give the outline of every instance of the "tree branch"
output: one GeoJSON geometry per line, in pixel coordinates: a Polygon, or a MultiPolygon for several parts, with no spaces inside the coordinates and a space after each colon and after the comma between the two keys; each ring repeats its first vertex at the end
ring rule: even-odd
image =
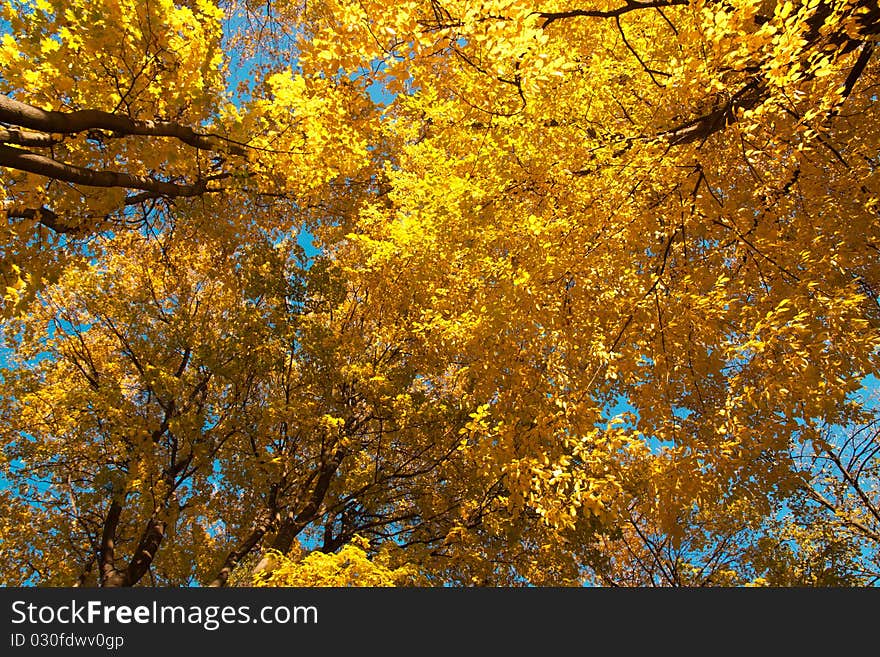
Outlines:
{"type": "Polygon", "coordinates": [[[851,93],[857,82],[863,73],[873,53],[874,45],[873,41],[869,41],[864,44],[855,64],[848,75],[845,81],[841,95],[841,102],[847,98],[851,93]]]}
{"type": "Polygon", "coordinates": [[[55,212],[44,206],[39,208],[29,208],[13,207],[6,210],[7,217],[26,219],[35,219],[42,225],[59,234],[74,233],[78,231],[81,227],[67,223],[55,212]]]}
{"type": "Polygon", "coordinates": [[[52,135],[41,132],[36,132],[14,128],[8,128],[0,126],[0,143],[16,144],[17,145],[35,147],[48,147],[60,143],[62,140],[52,135]]]}
{"type": "Polygon", "coordinates": [[[128,188],[141,190],[169,197],[191,197],[218,190],[208,189],[207,184],[212,181],[228,177],[232,174],[220,174],[199,180],[192,184],[180,184],[157,180],[148,176],[142,176],[106,170],[93,170],[68,164],[25,150],[0,144],[0,166],[19,170],[74,184],[106,188],[128,188]]]}
{"type": "Polygon", "coordinates": [[[713,111],[683,123],[659,135],[664,138],[672,145],[681,145],[699,141],[703,142],[711,135],[736,122],[738,110],[747,110],[755,107],[767,97],[767,87],[759,79],[753,78],[725,103],[713,111]]]}
{"type": "Polygon", "coordinates": [[[148,522],[141,536],[138,546],[133,555],[126,573],[126,585],[131,586],[137,583],[148,570],[154,558],[165,535],[166,523],[152,516],[148,522]]]}
{"type": "Polygon", "coordinates": [[[101,539],[99,560],[100,570],[100,580],[103,587],[119,587],[125,585],[125,575],[115,567],[115,547],[116,533],[121,516],[122,506],[118,499],[114,498],[108,510],[105,520],[101,539]]]}
{"type": "Polygon", "coordinates": [[[309,523],[313,521],[325,497],[330,484],[333,478],[346,454],[344,448],[338,448],[330,460],[323,464],[317,481],[308,502],[299,513],[295,515],[291,514],[282,525],[272,542],[271,548],[283,553],[289,552],[295,538],[309,523]]]}
{"type": "Polygon", "coordinates": [[[218,572],[208,585],[210,587],[226,587],[230,575],[239,562],[249,554],[261,541],[271,527],[274,517],[274,513],[270,513],[264,518],[259,519],[252,531],[238,547],[227,555],[218,572]]]}
{"type": "Polygon", "coordinates": [[[49,133],[73,134],[90,130],[106,130],[123,135],[171,137],[200,150],[221,151],[244,156],[245,149],[227,139],[217,135],[197,132],[188,127],[176,123],[163,121],[137,120],[122,115],[96,110],[79,110],[71,112],[47,111],[0,94],[0,122],[49,133]]]}
{"type": "Polygon", "coordinates": [[[625,4],[615,9],[609,10],[577,9],[560,12],[536,12],[538,16],[544,20],[542,29],[556,21],[570,18],[581,17],[606,18],[617,18],[632,11],[647,9],[654,9],[672,6],[681,6],[689,4],[690,0],[654,0],[643,2],[636,0],[626,0],[625,4]]]}

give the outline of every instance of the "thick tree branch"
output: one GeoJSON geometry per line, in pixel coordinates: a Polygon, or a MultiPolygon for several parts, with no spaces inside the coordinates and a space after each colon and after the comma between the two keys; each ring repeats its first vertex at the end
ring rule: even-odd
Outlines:
{"type": "MultiPolygon", "coordinates": [[[[842,56],[862,46],[862,51],[844,85],[843,98],[847,97],[864,70],[873,52],[873,37],[880,33],[880,5],[874,0],[861,0],[848,9],[847,16],[854,17],[855,33],[841,29],[824,35],[822,29],[832,10],[830,6],[820,3],[813,14],[805,21],[806,29],[802,37],[809,47],[820,45],[826,49],[836,50],[836,56],[842,56]]],[[[769,89],[765,79],[755,76],[725,103],[709,112],[679,125],[661,134],[672,146],[704,141],[710,136],[735,122],[737,111],[755,108],[768,97],[769,89]]],[[[691,0],[625,0],[624,4],[613,10],[579,9],[557,12],[536,12],[544,21],[542,27],[546,27],[555,21],[580,17],[614,19],[619,22],[621,16],[636,10],[689,5],[691,0]]],[[[649,69],[632,47],[627,44],[630,50],[639,60],[645,70],[650,74],[657,73],[649,69]]]]}
{"type": "Polygon", "coordinates": [[[228,582],[229,576],[241,560],[245,558],[261,541],[268,531],[268,524],[260,524],[252,530],[252,531],[238,547],[227,555],[218,572],[208,585],[210,587],[225,587],[228,582]]]}
{"type": "Polygon", "coordinates": [[[99,560],[101,585],[105,587],[117,587],[125,585],[125,574],[117,569],[115,565],[115,547],[116,533],[121,516],[122,506],[118,499],[114,498],[108,510],[105,520],[101,539],[99,560]]]}
{"type": "Polygon", "coordinates": [[[641,2],[637,0],[626,0],[625,4],[615,9],[610,10],[576,9],[559,12],[537,12],[538,16],[544,20],[542,27],[544,28],[556,21],[566,19],[580,17],[607,18],[616,18],[633,11],[645,9],[656,9],[673,6],[681,6],[689,4],[690,0],[653,0],[641,2]]]}
{"type": "Polygon", "coordinates": [[[74,184],[106,188],[127,188],[141,190],[168,197],[191,197],[218,190],[208,189],[209,182],[228,177],[231,174],[220,174],[199,180],[192,184],[180,184],[157,180],[148,176],[142,176],[106,170],[93,170],[68,164],[25,150],[0,144],[0,166],[19,170],[74,184]]]}
{"type": "Polygon", "coordinates": [[[869,41],[864,44],[855,64],[848,75],[844,83],[841,95],[842,100],[848,98],[859,79],[863,73],[874,51],[874,42],[869,41]]]}
{"type": "Polygon", "coordinates": [[[708,113],[681,124],[661,134],[672,146],[704,141],[714,133],[723,129],[737,120],[737,111],[755,108],[766,98],[767,88],[758,78],[754,78],[736,93],[725,103],[708,113]]]}
{"type": "Polygon", "coordinates": [[[258,519],[249,535],[240,543],[238,547],[228,554],[217,573],[208,585],[210,587],[225,587],[232,572],[239,562],[255,549],[272,526],[276,513],[274,502],[268,512],[258,519]]]}
{"type": "Polygon", "coordinates": [[[137,583],[148,570],[158,550],[165,535],[166,522],[153,517],[148,522],[142,534],[137,548],[134,553],[126,572],[126,585],[131,586],[137,583]]]}
{"type": "Polygon", "coordinates": [[[6,215],[9,217],[23,219],[36,219],[41,225],[45,226],[55,232],[61,234],[77,232],[81,227],[77,225],[70,224],[66,222],[55,212],[43,206],[39,208],[29,208],[13,207],[6,210],[6,215]]]}
{"type": "MultiPolygon", "coordinates": [[[[576,9],[554,12],[532,12],[544,20],[543,28],[559,20],[583,17],[608,19],[617,18],[634,11],[648,9],[661,10],[666,7],[691,5],[692,0],[624,0],[624,4],[612,10],[584,9],[576,9]]],[[[861,0],[848,10],[848,14],[855,16],[860,35],[877,34],[880,30],[880,5],[874,0],[861,0]]],[[[807,41],[812,41],[820,34],[820,30],[834,9],[829,3],[819,3],[814,12],[805,22],[808,28],[807,41]]],[[[837,38],[829,40],[837,45],[852,39],[842,31],[837,38]]],[[[755,17],[756,24],[763,24],[769,20],[767,16],[760,15],[755,17]]],[[[664,20],[669,20],[663,15],[664,20]]]]}
{"type": "Polygon", "coordinates": [[[14,128],[8,128],[0,126],[0,143],[4,143],[32,147],[49,147],[61,142],[61,139],[49,134],[14,128]]]}
{"type": "MultiPolygon", "coordinates": [[[[329,460],[322,463],[318,471],[317,480],[306,504],[298,513],[293,509],[282,522],[269,547],[283,554],[289,551],[297,535],[306,527],[317,518],[332,480],[348,452],[340,446],[329,460]]],[[[272,559],[268,555],[263,557],[253,570],[254,574],[272,570],[272,559]]]]}
{"type": "Polygon", "coordinates": [[[322,465],[318,479],[306,505],[296,514],[291,513],[281,526],[271,545],[272,549],[285,553],[289,551],[297,535],[311,522],[315,519],[332,480],[346,454],[346,450],[338,448],[331,459],[322,465]]]}
{"type": "Polygon", "coordinates": [[[73,134],[91,130],[106,130],[123,135],[167,137],[175,138],[188,145],[201,150],[220,151],[238,155],[245,155],[245,149],[237,144],[217,135],[197,132],[188,127],[173,122],[142,120],[136,120],[125,116],[97,110],[79,110],[71,112],[47,111],[10,98],[5,95],[0,95],[0,122],[49,133],[73,134]]]}

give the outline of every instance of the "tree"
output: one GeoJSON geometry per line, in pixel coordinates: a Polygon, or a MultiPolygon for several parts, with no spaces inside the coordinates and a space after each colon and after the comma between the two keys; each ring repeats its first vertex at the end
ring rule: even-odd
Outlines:
{"type": "Polygon", "coordinates": [[[43,529],[35,534],[6,523],[3,573],[9,582],[131,584],[241,581],[243,566],[263,583],[347,581],[338,564],[354,563],[377,582],[445,584],[630,584],[863,583],[861,547],[874,527],[876,467],[854,468],[826,437],[868,421],[862,386],[880,367],[877,61],[880,7],[867,0],[591,0],[586,4],[518,0],[288,3],[136,2],[35,2],[4,4],[0,104],[5,334],[11,346],[1,392],[8,513],[39,512],[43,529]],[[812,448],[838,466],[832,478],[811,476],[802,455],[812,448]],[[304,228],[320,254],[306,258],[295,241],[304,228]],[[833,576],[810,575],[833,552],[833,576]],[[99,21],[112,19],[120,30],[112,40],[99,21]],[[782,577],[803,563],[800,580],[782,577]]]}

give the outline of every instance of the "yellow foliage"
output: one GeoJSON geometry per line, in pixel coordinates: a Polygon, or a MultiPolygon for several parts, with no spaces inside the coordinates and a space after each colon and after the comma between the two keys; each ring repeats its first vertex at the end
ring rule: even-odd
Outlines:
{"type": "Polygon", "coordinates": [[[368,542],[356,537],[336,553],[326,553],[316,550],[303,555],[301,550],[295,550],[294,554],[286,556],[279,553],[270,553],[270,557],[277,563],[268,575],[258,574],[254,577],[254,586],[325,587],[391,587],[404,585],[413,578],[414,572],[412,567],[408,565],[392,568],[383,563],[381,557],[372,559],[365,549],[369,547],[368,542]]]}
{"type": "Polygon", "coordinates": [[[674,2],[475,0],[327,0],[268,3],[162,0],[18,0],[0,3],[0,91],[0,315],[8,349],[0,378],[0,425],[9,490],[1,503],[13,519],[32,506],[54,530],[39,541],[6,522],[2,558],[19,582],[35,576],[24,565],[40,563],[42,583],[131,584],[152,582],[225,584],[231,571],[257,553],[267,554],[257,576],[259,585],[382,586],[412,582],[471,585],[852,583],[857,543],[876,547],[876,467],[823,469],[802,455],[834,460],[822,440],[829,427],[869,426],[875,413],[860,389],[880,373],[880,198],[877,7],[866,0],[674,2]],[[825,546],[839,557],[832,568],[819,564],[825,546]],[[289,552],[299,542],[327,551],[289,552]]]}

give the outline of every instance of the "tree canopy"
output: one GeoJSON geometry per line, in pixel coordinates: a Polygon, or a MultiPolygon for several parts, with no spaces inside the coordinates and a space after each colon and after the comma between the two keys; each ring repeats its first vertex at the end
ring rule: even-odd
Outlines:
{"type": "Polygon", "coordinates": [[[871,585],[880,579],[880,412],[874,392],[880,372],[880,64],[880,6],[873,0],[272,0],[4,0],[0,5],[0,315],[5,346],[0,363],[0,583],[49,585],[603,585],[871,585]]]}

